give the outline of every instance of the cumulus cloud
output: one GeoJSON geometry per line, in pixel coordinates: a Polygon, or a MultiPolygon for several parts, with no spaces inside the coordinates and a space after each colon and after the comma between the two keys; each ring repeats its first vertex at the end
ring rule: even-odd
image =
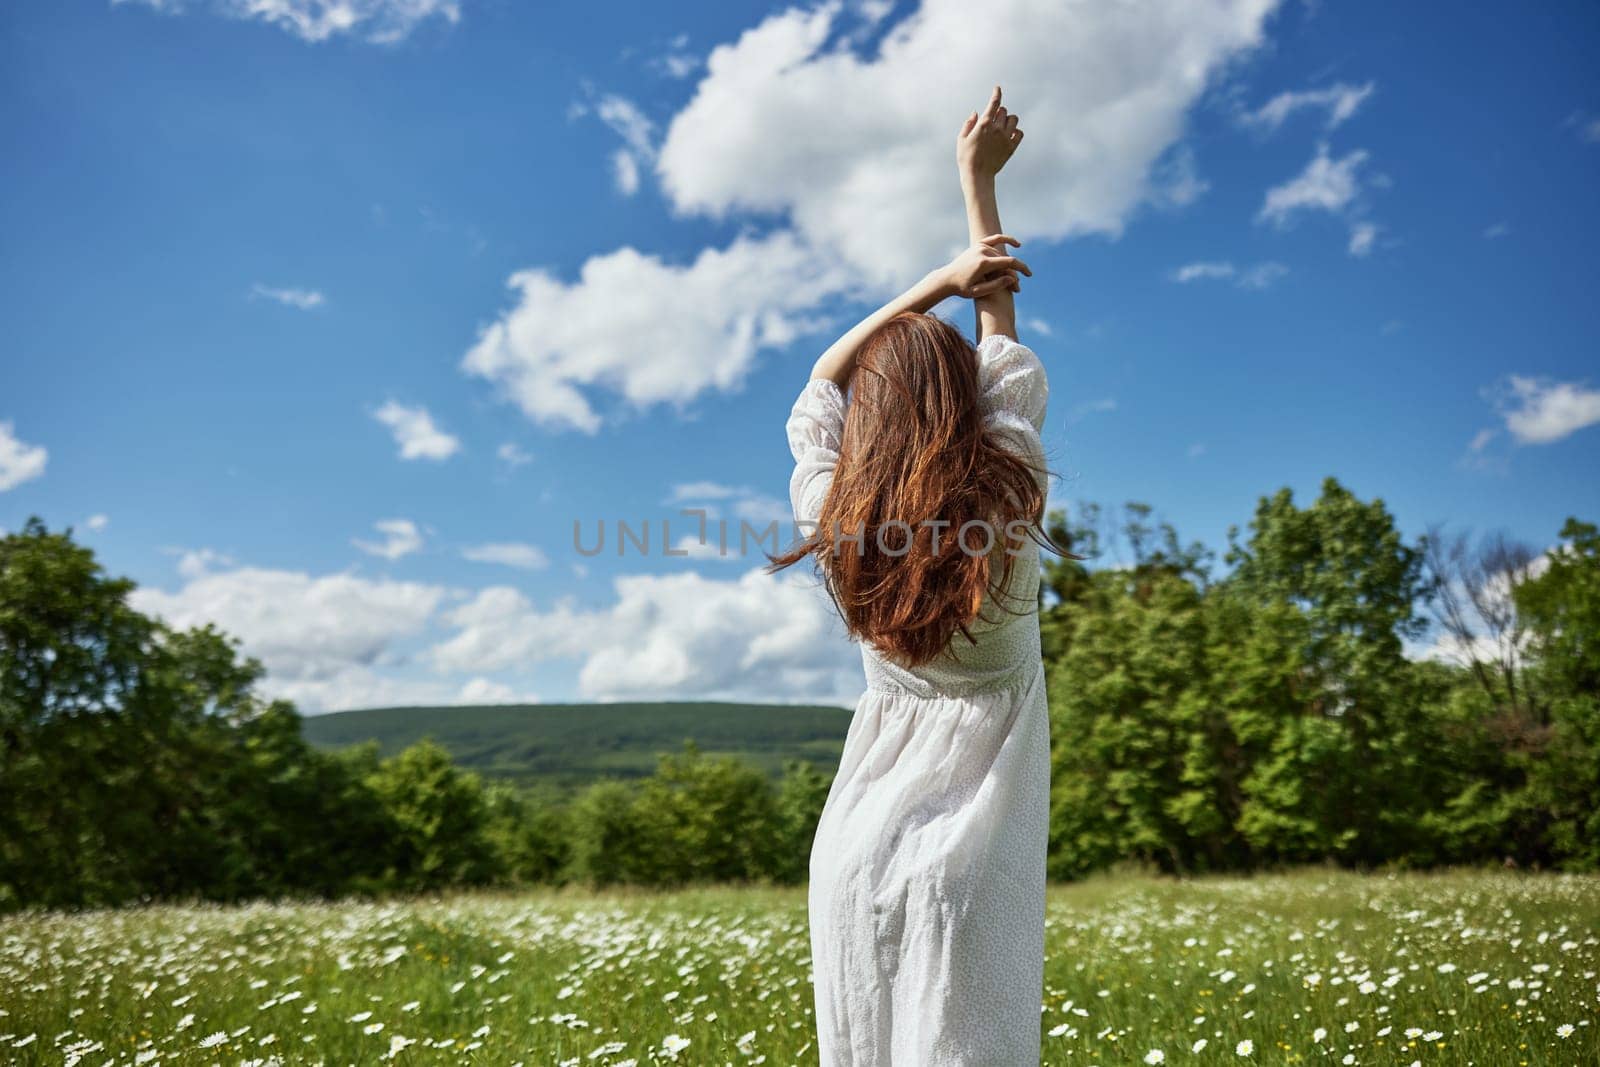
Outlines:
{"type": "MultiPolygon", "coordinates": [[[[1487,391],[1514,440],[1521,444],[1549,444],[1563,439],[1577,431],[1600,421],[1600,391],[1580,382],[1560,382],[1545,378],[1510,375],[1506,383],[1487,391]]],[[[1474,440],[1474,449],[1479,450],[1488,440],[1481,432],[1474,440]]]]}
{"type": "Polygon", "coordinates": [[[859,649],[845,639],[824,593],[804,576],[769,575],[756,568],[736,579],[711,579],[694,573],[628,576],[614,580],[615,603],[595,610],[583,610],[566,601],[541,611],[517,589],[492,587],[445,616],[458,633],[432,650],[435,665],[444,670],[484,674],[543,659],[579,658],[579,689],[585,698],[599,700],[689,698],[852,702],[861,690],[859,649]]]}
{"type": "Polygon", "coordinates": [[[13,423],[9,421],[0,421],[0,492],[10,490],[25,482],[43,475],[47,463],[48,453],[45,447],[25,443],[16,436],[13,423]]]}
{"type": "Polygon", "coordinates": [[[417,551],[423,546],[424,539],[417,525],[410,520],[397,518],[374,522],[374,528],[386,536],[380,541],[370,541],[357,538],[352,539],[352,544],[364,552],[390,560],[394,560],[417,551]]]}
{"type": "Polygon", "coordinates": [[[447,698],[450,689],[442,683],[422,689],[379,672],[404,662],[400,643],[422,631],[447,595],[445,588],[421,583],[366,579],[348,574],[315,576],[301,572],[250,567],[213,571],[212,558],[183,567],[187,581],[173,592],[142,586],[131,594],[135,609],[159,616],[180,629],[211,623],[240,640],[245,653],[261,660],[268,673],[261,687],[266,694],[291,699],[313,711],[447,698]]]}
{"type": "Polygon", "coordinates": [[[1241,114],[1240,120],[1246,125],[1269,131],[1277,130],[1293,113],[1303,110],[1322,110],[1326,112],[1325,128],[1331,130],[1351,118],[1376,89],[1375,81],[1358,86],[1340,83],[1321,89],[1280,93],[1256,111],[1241,114]]]}
{"type": "Polygon", "coordinates": [[[539,569],[548,565],[548,557],[543,550],[534,545],[517,542],[499,542],[466,547],[462,551],[462,556],[469,561],[495,564],[522,569],[539,569]]]}
{"type": "Polygon", "coordinates": [[[325,302],[324,294],[319,291],[300,288],[277,288],[258,283],[252,287],[252,298],[268,299],[283,305],[300,310],[310,310],[322,306],[325,302]]]}
{"type": "Polygon", "coordinates": [[[373,415],[379,422],[389,427],[400,450],[400,458],[408,460],[421,459],[443,460],[458,452],[461,447],[459,440],[436,425],[427,410],[420,406],[410,408],[390,399],[373,415]]]}
{"type": "Polygon", "coordinates": [[[461,364],[468,373],[493,381],[528,417],[546,426],[596,432],[602,422],[584,387],[604,386],[639,408],[665,403],[681,406],[708,389],[732,390],[740,384],[759,350],[784,346],[816,325],[809,313],[823,298],[847,287],[847,275],[802,246],[792,234],[780,232],[763,237],[740,236],[723,249],[706,248],[689,263],[673,263],[628,247],[586,260],[576,281],[566,282],[543,270],[518,271],[508,282],[519,298],[514,306],[483,331],[461,364]]]}
{"type": "Polygon", "coordinates": [[[112,5],[135,4],[167,14],[178,14],[192,10],[208,11],[225,17],[254,20],[277,26],[306,42],[317,43],[339,35],[357,36],[374,43],[393,44],[407,37],[417,25],[431,18],[439,18],[453,25],[460,17],[459,0],[112,0],[112,5]]]}
{"type": "Polygon", "coordinates": [[[881,287],[904,282],[965,242],[960,212],[950,210],[954,130],[1000,77],[1029,134],[1028,146],[1007,169],[1007,223],[1040,238],[1119,233],[1132,212],[1154,194],[1150,170],[1182,136],[1185,113],[1226,62],[1258,45],[1272,0],[1196,3],[1174,0],[1135,5],[1036,5],[1018,1],[987,4],[980,20],[964,0],[931,0],[888,29],[879,48],[866,55],[831,45],[841,9],[835,4],[774,14],[733,42],[713,48],[693,99],[670,123],[656,165],[664,190],[679,210],[721,216],[737,211],[786,214],[810,244],[839,251],[864,278],[881,287]]]}
{"type": "Polygon", "coordinates": [[[1257,217],[1257,221],[1270,222],[1280,227],[1287,225],[1294,216],[1305,211],[1341,212],[1354,200],[1360,189],[1357,171],[1369,156],[1365,150],[1355,150],[1338,159],[1332,159],[1324,143],[1318,146],[1317,153],[1302,173],[1289,181],[1269,190],[1257,217]]]}
{"type": "MultiPolygon", "coordinates": [[[[589,258],[573,282],[535,268],[511,276],[518,302],[484,331],[463,361],[466,371],[491,380],[535,422],[594,433],[602,423],[596,393],[612,392],[634,407],[685,402],[709,390],[736,388],[762,348],[781,346],[815,326],[819,302],[842,293],[871,296],[910,280],[965,243],[965,229],[953,197],[952,138],[963,117],[984,101],[997,75],[1030,131],[1026,149],[1007,168],[1007,224],[1043,241],[1085,234],[1118,235],[1141,205],[1187,203],[1205,187],[1180,142],[1188,109],[1228,64],[1257,46],[1275,0],[1164,0],[1136,5],[1040,5],[1011,0],[989,4],[977,20],[965,0],[928,0],[885,30],[878,44],[856,51],[848,21],[887,19],[892,7],[878,3],[848,15],[839,3],[782,11],[711,51],[692,98],[667,124],[660,141],[631,104],[613,99],[608,119],[636,164],[648,160],[672,208],[683,216],[752,217],[773,228],[679,263],[628,247],[589,258]]],[[[613,162],[625,191],[633,182],[626,164],[613,162]]]]}

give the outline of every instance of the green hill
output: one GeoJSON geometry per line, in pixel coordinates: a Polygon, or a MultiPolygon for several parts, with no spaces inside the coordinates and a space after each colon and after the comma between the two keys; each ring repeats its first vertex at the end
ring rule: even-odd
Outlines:
{"type": "Polygon", "coordinates": [[[303,722],[305,738],[319,747],[336,748],[375,739],[386,756],[430,735],[449,750],[458,763],[485,776],[528,784],[579,785],[601,776],[640,777],[654,772],[659,752],[679,750],[685,738],[693,738],[704,753],[737,755],[776,777],[787,758],[807,759],[829,775],[836,769],[852,712],[838,707],[716,703],[703,702],[421,707],[378,708],[306,717],[303,722]]]}

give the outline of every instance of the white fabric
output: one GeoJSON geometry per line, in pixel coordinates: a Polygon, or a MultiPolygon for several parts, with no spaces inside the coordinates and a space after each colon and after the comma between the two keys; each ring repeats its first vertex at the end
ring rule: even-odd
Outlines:
{"type": "MultiPolygon", "coordinates": [[[[1037,612],[1039,549],[1030,541],[1015,562],[1007,613],[989,602],[972,629],[977,646],[958,636],[943,656],[912,671],[885,660],[867,643],[861,645],[868,688],[857,704],[811,850],[808,897],[819,1055],[822,1067],[1035,1067],[1040,1062],[1046,856],[1050,776],[1049,731],[1037,612]]],[[[1011,448],[1043,468],[1040,439],[1048,390],[1044,369],[1032,350],[1007,337],[991,336],[979,343],[980,403],[985,423],[1011,448]]],[[[839,455],[846,400],[833,382],[815,378],[803,389],[786,426],[795,462],[790,498],[798,521],[816,523],[839,455]]]]}

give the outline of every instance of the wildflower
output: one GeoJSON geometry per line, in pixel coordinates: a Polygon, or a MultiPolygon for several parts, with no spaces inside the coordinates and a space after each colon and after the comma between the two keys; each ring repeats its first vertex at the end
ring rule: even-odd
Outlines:
{"type": "Polygon", "coordinates": [[[1151,1049],[1146,1054],[1144,1058],[1144,1063],[1153,1065],[1164,1063],[1166,1058],[1164,1052],[1159,1049],[1151,1049]]]}
{"type": "Polygon", "coordinates": [[[1245,1039],[1238,1042],[1235,1049],[1236,1056],[1247,1057],[1253,1054],[1254,1048],[1253,1042],[1249,1039],[1245,1039]]]}

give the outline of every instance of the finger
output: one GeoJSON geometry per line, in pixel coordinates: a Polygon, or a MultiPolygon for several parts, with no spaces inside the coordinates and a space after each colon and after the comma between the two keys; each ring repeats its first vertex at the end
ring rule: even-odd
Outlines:
{"type": "Polygon", "coordinates": [[[996,110],[1000,105],[1001,95],[1001,89],[997,84],[993,90],[992,94],[980,117],[980,122],[987,122],[991,120],[996,110]]]}
{"type": "Polygon", "coordinates": [[[1014,146],[1019,145],[1024,136],[1022,129],[1016,129],[1011,135],[1011,144],[1014,146]]]}
{"type": "Polygon", "coordinates": [[[968,135],[976,125],[978,120],[978,112],[974,111],[965,121],[960,131],[960,136],[964,137],[968,135]]]}
{"type": "Polygon", "coordinates": [[[1018,116],[1014,114],[1009,114],[1006,119],[1006,131],[1008,134],[1016,130],[1019,120],[1018,116]]]}
{"type": "Polygon", "coordinates": [[[1000,107],[995,112],[991,120],[991,124],[997,128],[1004,128],[1008,116],[1008,112],[1004,107],[1000,107]]]}
{"type": "Polygon", "coordinates": [[[1011,256],[1002,255],[991,257],[986,257],[984,262],[986,267],[992,266],[1017,271],[1031,277],[1031,269],[1021,260],[1011,256]]]}
{"type": "Polygon", "coordinates": [[[982,281],[971,287],[970,295],[975,297],[982,296],[1008,289],[1019,292],[1020,286],[1014,275],[1008,274],[1001,277],[982,281]]]}
{"type": "Polygon", "coordinates": [[[1005,234],[995,234],[981,238],[979,243],[983,245],[992,247],[999,243],[1005,243],[1016,247],[1020,247],[1021,242],[1012,236],[1005,234]]]}

